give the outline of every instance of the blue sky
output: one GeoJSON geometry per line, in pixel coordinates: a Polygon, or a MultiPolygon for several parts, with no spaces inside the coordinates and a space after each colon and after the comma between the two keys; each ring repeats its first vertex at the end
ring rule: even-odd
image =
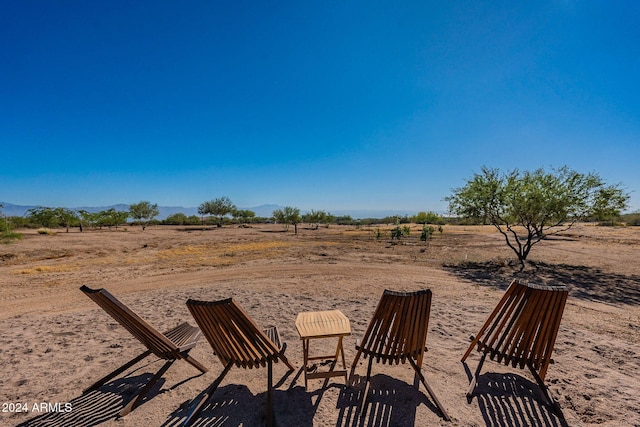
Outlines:
{"type": "Polygon", "coordinates": [[[401,2],[359,1],[248,2],[0,1],[0,200],[15,204],[54,206],[102,206],[146,200],[166,206],[196,206],[204,201],[227,195],[239,208],[271,203],[298,207],[303,210],[390,209],[447,211],[444,198],[485,166],[509,170],[567,166],[584,173],[593,171],[631,193],[631,210],[640,210],[640,25],[640,1],[423,1],[401,2]]]}

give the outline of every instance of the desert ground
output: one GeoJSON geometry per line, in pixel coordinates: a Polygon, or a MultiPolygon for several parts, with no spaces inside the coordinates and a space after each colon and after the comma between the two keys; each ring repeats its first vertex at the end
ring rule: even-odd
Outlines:
{"type": "MultiPolygon", "coordinates": [[[[277,325],[296,370],[287,376],[283,363],[274,364],[274,407],[278,426],[531,426],[640,426],[640,228],[604,227],[582,224],[540,243],[531,251],[532,266],[519,273],[502,236],[489,226],[446,226],[427,243],[419,241],[419,225],[401,241],[391,241],[387,231],[376,239],[376,227],[333,226],[314,229],[301,225],[297,236],[278,225],[226,226],[222,228],[134,227],[39,234],[34,230],[20,230],[24,239],[0,246],[0,369],[0,426],[175,426],[184,419],[189,403],[217,377],[223,367],[203,337],[190,354],[210,369],[203,376],[189,364],[177,360],[142,405],[126,417],[116,418],[124,399],[163,364],[152,356],[96,391],[85,394],[81,390],[144,350],[143,346],[79,290],[80,285],[107,289],[159,330],[167,330],[186,320],[195,325],[185,305],[186,299],[217,300],[232,297],[262,326],[277,325]],[[433,297],[423,374],[453,420],[443,421],[423,386],[414,387],[411,365],[373,365],[371,388],[363,413],[358,410],[367,361],[358,363],[354,387],[346,387],[343,378],[310,381],[306,391],[302,374],[302,346],[294,324],[298,312],[339,309],[350,319],[352,334],[344,338],[347,368],[355,356],[355,341],[362,336],[384,289],[407,291],[431,288],[433,297]],[[468,346],[470,336],[476,334],[514,277],[533,283],[566,285],[570,291],[546,383],[562,409],[564,420],[555,415],[542,398],[530,372],[486,360],[474,398],[465,398],[470,375],[480,359],[475,350],[463,365],[460,360],[468,346]],[[40,413],[41,403],[66,410],[40,413]]],[[[200,426],[263,426],[267,369],[246,370],[233,367],[196,423],[200,426]]],[[[335,339],[312,341],[312,352],[334,352],[335,339]]]]}

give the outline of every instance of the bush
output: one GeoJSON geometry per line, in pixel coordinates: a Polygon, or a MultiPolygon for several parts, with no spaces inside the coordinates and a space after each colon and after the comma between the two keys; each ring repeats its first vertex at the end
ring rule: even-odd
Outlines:
{"type": "Polygon", "coordinates": [[[37,230],[37,233],[43,235],[51,235],[56,234],[51,229],[47,228],[41,228],[37,230]]]}
{"type": "Polygon", "coordinates": [[[424,225],[422,231],[420,239],[422,241],[426,241],[430,239],[435,231],[433,227],[431,226],[424,225]]]}
{"type": "Polygon", "coordinates": [[[381,227],[376,227],[376,229],[374,231],[374,235],[376,239],[381,239],[379,238],[383,237],[383,234],[380,228],[381,227]]]}
{"type": "Polygon", "coordinates": [[[638,213],[634,213],[622,215],[621,220],[622,221],[626,224],[630,226],[640,226],[640,212],[638,213]]]}
{"type": "Polygon", "coordinates": [[[7,230],[0,233],[0,243],[9,243],[14,240],[18,240],[22,239],[22,235],[21,234],[10,231],[7,230]]]}

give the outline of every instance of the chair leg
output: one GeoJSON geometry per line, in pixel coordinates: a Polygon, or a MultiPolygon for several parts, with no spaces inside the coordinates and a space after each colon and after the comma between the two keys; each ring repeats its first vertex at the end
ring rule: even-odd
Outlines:
{"type": "Polygon", "coordinates": [[[361,420],[364,420],[364,412],[369,391],[370,387],[370,379],[373,360],[373,356],[370,355],[368,364],[366,377],[362,400],[360,408],[360,414],[361,420]]]}
{"type": "Polygon", "coordinates": [[[359,349],[357,352],[353,362],[352,363],[350,371],[348,380],[347,381],[347,385],[352,387],[353,383],[353,375],[354,375],[357,364],[358,361],[363,351],[359,349]]]}
{"type": "Polygon", "coordinates": [[[488,353],[484,353],[481,358],[477,367],[476,371],[473,376],[470,382],[469,388],[466,394],[467,398],[471,398],[475,389],[475,387],[477,383],[477,379],[479,375],[487,354],[488,353]]]}
{"type": "Polygon", "coordinates": [[[182,426],[189,426],[195,420],[202,410],[204,406],[209,400],[228,372],[234,363],[230,362],[227,364],[222,372],[216,379],[204,392],[200,399],[194,399],[190,408],[190,412],[185,420],[183,421],[182,426]]]}
{"type": "Polygon", "coordinates": [[[290,372],[296,369],[295,368],[291,363],[290,363],[288,359],[284,354],[284,350],[280,352],[279,357],[286,365],[288,367],[288,371],[290,372]]]}
{"type": "Polygon", "coordinates": [[[175,359],[167,361],[148,383],[144,387],[144,388],[133,396],[125,406],[119,414],[120,418],[128,414],[140,404],[145,396],[146,396],[156,383],[164,374],[175,361],[175,359]]]}
{"type": "Polygon", "coordinates": [[[107,375],[97,381],[92,385],[84,390],[83,393],[97,389],[111,379],[117,376],[129,368],[150,355],[151,355],[151,351],[147,350],[107,375]]]}
{"type": "Polygon", "coordinates": [[[545,397],[552,408],[554,413],[562,420],[564,420],[564,415],[561,410],[559,403],[553,398],[544,382],[541,378],[536,370],[528,363],[527,365],[530,371],[534,377],[542,392],[545,397]]]}
{"type": "Polygon", "coordinates": [[[451,421],[451,419],[441,403],[440,402],[431,388],[426,381],[425,377],[422,373],[420,368],[410,356],[408,359],[415,371],[420,380],[428,392],[434,402],[440,411],[443,417],[447,421],[451,421]]]}
{"type": "Polygon", "coordinates": [[[272,362],[269,358],[267,366],[267,391],[266,424],[267,427],[272,427],[274,424],[273,398],[272,391],[273,375],[272,362]]]}
{"type": "Polygon", "coordinates": [[[201,371],[201,373],[205,373],[209,370],[205,367],[199,362],[187,353],[189,352],[187,351],[180,353],[182,358],[197,369],[201,371]]]}

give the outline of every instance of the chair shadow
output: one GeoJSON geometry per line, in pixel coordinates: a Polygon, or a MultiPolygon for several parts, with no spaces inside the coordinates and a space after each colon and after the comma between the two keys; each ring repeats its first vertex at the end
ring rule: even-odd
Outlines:
{"type": "MultiPolygon", "coordinates": [[[[117,418],[125,403],[152,378],[152,374],[147,373],[140,375],[121,378],[107,383],[98,389],[81,394],[69,401],[70,409],[67,413],[64,408],[59,412],[49,412],[34,417],[18,425],[18,427],[91,427],[117,418]]],[[[141,403],[142,404],[156,396],[164,383],[164,379],[160,379],[141,403]]]]}
{"type": "Polygon", "coordinates": [[[363,413],[359,413],[364,391],[364,376],[354,376],[355,382],[351,387],[345,387],[338,398],[337,406],[339,413],[336,426],[345,427],[365,426],[369,427],[414,426],[416,422],[416,415],[417,407],[421,404],[425,404],[430,410],[439,415],[439,410],[420,389],[413,385],[382,374],[372,376],[369,390],[363,413]]]}
{"type": "Polygon", "coordinates": [[[565,419],[555,414],[552,408],[543,396],[538,384],[519,375],[510,373],[493,373],[487,372],[479,376],[475,391],[470,401],[474,398],[478,398],[478,404],[484,420],[487,426],[528,426],[532,425],[550,427],[564,426],[568,425],[565,419]]]}
{"type": "MultiPolygon", "coordinates": [[[[251,426],[264,426],[266,422],[266,391],[254,396],[246,385],[228,384],[215,390],[213,397],[203,408],[197,419],[194,420],[192,426],[196,427],[251,426]]],[[[305,392],[304,387],[296,387],[283,391],[273,389],[273,400],[276,426],[292,426],[309,427],[313,426],[313,417],[315,413],[315,409],[311,402],[311,394],[305,392]]],[[[179,408],[170,415],[168,420],[163,423],[161,427],[179,426],[186,419],[193,399],[181,403],[179,408]]]]}

